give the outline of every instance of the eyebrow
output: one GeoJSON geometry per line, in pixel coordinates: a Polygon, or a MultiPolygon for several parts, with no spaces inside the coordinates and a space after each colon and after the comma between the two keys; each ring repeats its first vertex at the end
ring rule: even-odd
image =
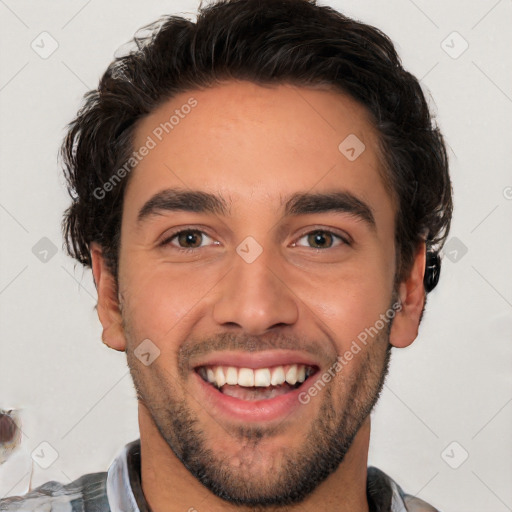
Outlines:
{"type": "Polygon", "coordinates": [[[372,208],[366,203],[350,192],[342,191],[335,191],[328,193],[294,193],[287,201],[285,207],[285,216],[301,215],[308,214],[334,212],[349,214],[365,222],[372,230],[376,229],[375,217],[372,208]]]}
{"type": "MultiPolygon", "coordinates": [[[[371,207],[352,193],[345,191],[335,191],[326,193],[295,193],[288,197],[284,206],[284,216],[294,216],[320,213],[335,212],[349,214],[365,222],[374,231],[376,227],[375,218],[371,207]]],[[[165,189],[152,196],[141,208],[137,217],[137,223],[140,224],[151,217],[164,214],[164,212],[183,211],[201,213],[210,213],[225,216],[229,215],[230,206],[224,198],[218,195],[196,190],[165,189]]]]}
{"type": "Polygon", "coordinates": [[[145,220],[153,216],[159,215],[166,211],[182,211],[204,213],[211,213],[226,216],[228,213],[228,206],[225,200],[219,196],[201,191],[190,191],[175,189],[165,189],[152,196],[143,206],[140,210],[137,217],[137,223],[141,223],[145,220]]]}

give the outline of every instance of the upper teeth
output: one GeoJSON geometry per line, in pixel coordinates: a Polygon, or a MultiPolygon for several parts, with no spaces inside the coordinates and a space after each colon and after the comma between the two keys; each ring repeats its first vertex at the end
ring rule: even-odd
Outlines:
{"type": "Polygon", "coordinates": [[[301,364],[293,364],[262,368],[254,369],[242,367],[226,366],[204,366],[199,369],[199,373],[204,379],[220,388],[225,384],[247,387],[259,387],[278,386],[286,382],[291,385],[303,382],[314,371],[312,367],[301,364]]]}

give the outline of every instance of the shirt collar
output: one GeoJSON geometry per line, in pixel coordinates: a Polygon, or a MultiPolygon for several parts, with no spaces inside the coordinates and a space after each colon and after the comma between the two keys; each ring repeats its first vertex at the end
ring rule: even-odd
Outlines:
{"type": "Polygon", "coordinates": [[[107,476],[106,487],[109,504],[112,512],[151,512],[149,507],[143,495],[140,476],[140,438],[126,445],[121,451],[109,468],[107,476]]]}

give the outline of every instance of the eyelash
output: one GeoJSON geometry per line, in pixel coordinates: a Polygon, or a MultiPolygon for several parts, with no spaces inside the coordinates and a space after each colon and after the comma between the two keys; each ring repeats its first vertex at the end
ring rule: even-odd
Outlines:
{"type": "MultiPolygon", "coordinates": [[[[318,228],[302,233],[297,240],[299,240],[310,234],[317,232],[330,235],[337,239],[341,242],[342,245],[352,246],[351,241],[349,241],[348,237],[338,234],[330,230],[318,228]]],[[[203,230],[189,228],[191,229],[183,229],[172,234],[164,239],[158,246],[163,246],[172,245],[171,242],[173,240],[179,235],[183,233],[188,233],[190,232],[205,235],[209,238],[212,238],[203,230]]],[[[189,248],[185,248],[176,246],[172,246],[178,251],[182,253],[190,253],[195,252],[203,247],[189,248]]],[[[324,249],[312,248],[318,251],[323,251],[337,246],[332,246],[324,249]]],[[[297,244],[294,241],[294,246],[297,244]]]]}

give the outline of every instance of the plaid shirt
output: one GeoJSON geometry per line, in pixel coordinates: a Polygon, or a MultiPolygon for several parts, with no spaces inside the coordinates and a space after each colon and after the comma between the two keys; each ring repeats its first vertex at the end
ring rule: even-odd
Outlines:
{"type": "MultiPolygon", "coordinates": [[[[87,474],[66,485],[53,481],[47,482],[23,496],[14,496],[0,500],[0,511],[16,512],[151,512],[142,491],[140,472],[140,440],[138,439],[126,445],[114,461],[107,472],[87,474]]],[[[440,512],[423,501],[405,494],[399,486],[387,475],[375,467],[368,467],[367,494],[371,512],[440,512]]]]}

